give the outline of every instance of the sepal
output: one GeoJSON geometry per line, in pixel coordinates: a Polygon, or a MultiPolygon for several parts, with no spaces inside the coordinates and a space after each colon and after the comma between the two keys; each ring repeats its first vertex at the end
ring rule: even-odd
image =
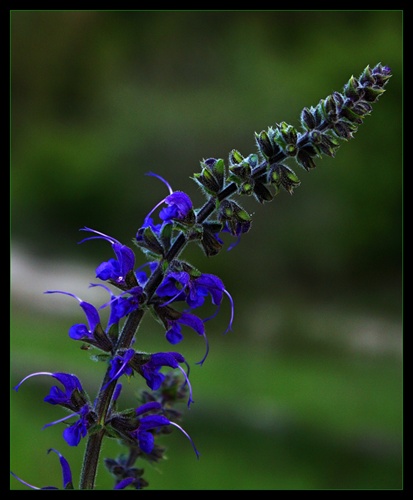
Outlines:
{"type": "Polygon", "coordinates": [[[209,158],[200,162],[202,169],[201,173],[195,173],[193,178],[198,184],[206,193],[210,195],[215,196],[223,189],[224,185],[225,171],[225,167],[224,160],[222,159],[209,158]]]}
{"type": "Polygon", "coordinates": [[[369,87],[364,87],[363,90],[363,100],[370,102],[376,102],[379,98],[385,91],[385,89],[379,87],[373,86],[369,87]]]}
{"type": "Polygon", "coordinates": [[[257,200],[260,203],[269,202],[273,200],[274,196],[274,194],[266,187],[265,182],[260,181],[256,180],[254,186],[253,192],[254,196],[257,200]]]}
{"type": "Polygon", "coordinates": [[[144,226],[139,229],[136,235],[135,243],[139,246],[145,249],[149,250],[150,254],[154,255],[158,257],[160,256],[164,256],[164,249],[161,243],[153,230],[150,226],[144,226]]]}
{"type": "Polygon", "coordinates": [[[219,238],[218,233],[222,230],[223,226],[222,222],[216,221],[203,222],[202,227],[203,229],[202,236],[199,242],[205,254],[209,257],[217,255],[223,247],[223,241],[219,238]]]}
{"type": "Polygon", "coordinates": [[[295,156],[297,152],[297,143],[298,135],[297,131],[293,126],[288,124],[285,122],[281,122],[275,130],[274,140],[279,146],[282,150],[285,155],[289,157],[295,156]]]}
{"type": "Polygon", "coordinates": [[[238,204],[231,200],[223,200],[220,205],[218,215],[219,219],[223,222],[225,222],[231,234],[238,236],[242,233],[247,232],[250,228],[252,220],[251,216],[238,204]]]}
{"type": "Polygon", "coordinates": [[[285,165],[281,164],[276,164],[271,167],[268,173],[268,179],[275,187],[277,194],[281,186],[282,187],[291,194],[293,194],[293,189],[299,186],[300,182],[294,171],[285,165]]]}
{"type": "Polygon", "coordinates": [[[272,163],[276,161],[278,155],[282,154],[282,149],[279,144],[275,142],[274,138],[276,131],[271,127],[269,127],[267,132],[263,130],[259,133],[255,133],[255,140],[259,151],[264,158],[270,163],[272,163]]]}

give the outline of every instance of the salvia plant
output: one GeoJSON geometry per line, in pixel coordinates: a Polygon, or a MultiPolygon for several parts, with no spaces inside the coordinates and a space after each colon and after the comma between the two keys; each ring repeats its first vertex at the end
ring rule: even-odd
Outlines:
{"type": "MultiPolygon", "coordinates": [[[[77,376],[69,373],[38,372],[27,375],[14,388],[17,392],[35,376],[50,376],[53,385],[43,401],[66,409],[65,416],[43,427],[64,423],[63,438],[69,446],[78,446],[82,439],[87,439],[78,489],[94,490],[103,439],[116,439],[124,451],[115,458],[104,458],[103,464],[113,477],[114,489],[142,489],[148,486],[141,462],[157,463],[164,458],[166,449],[158,441],[176,428],[188,439],[198,459],[199,454],[193,440],[179,423],[183,413],[176,407],[184,401],[189,408],[194,400],[189,375],[189,364],[181,353],[166,348],[164,352],[144,352],[139,349],[137,333],[143,317],[148,312],[163,326],[166,342],[173,347],[181,342],[188,330],[194,331],[205,342],[205,352],[198,364],[202,364],[208,355],[208,343],[205,324],[215,316],[224,300],[228,300],[231,310],[227,331],[232,328],[234,309],[233,299],[219,276],[202,272],[180,257],[183,251],[190,242],[198,244],[208,258],[217,255],[225,245],[221,233],[229,233],[234,239],[230,249],[251,229],[252,217],[238,201],[244,196],[252,196],[260,203],[270,202],[281,189],[291,194],[301,182],[287,162],[294,161],[306,171],[315,169],[316,159],[326,155],[334,158],[341,141],[351,139],[385,89],[392,70],[380,63],[372,68],[367,66],[358,78],[351,76],[341,92],[333,92],[316,105],[302,110],[300,117],[301,131],[284,121],[255,134],[256,152],[245,156],[233,148],[227,160],[209,157],[200,162],[200,170],[191,177],[205,195],[207,201],[199,208],[195,208],[189,195],[181,191],[175,191],[168,182],[157,174],[148,173],[164,183],[168,193],[145,217],[133,240],[134,246],[142,252],[139,264],[132,248],[101,232],[87,227],[80,229],[87,235],[80,243],[93,240],[103,240],[111,246],[114,255],[96,267],[96,277],[104,283],[90,285],[101,287],[108,293],[108,300],[98,308],[66,290],[48,290],[47,294],[61,294],[77,301],[85,316],[85,323],[71,325],[68,333],[70,338],[81,343],[82,350],[92,350],[92,358],[106,364],[106,372],[94,400],[87,394],[77,376]],[[140,381],[143,386],[133,408],[120,409],[118,403],[124,377],[140,381]],[[204,319],[199,311],[207,300],[215,307],[215,313],[204,319]],[[108,307],[108,319],[103,326],[99,311],[108,307]]],[[[70,465],[58,450],[50,448],[59,458],[63,479],[62,489],[74,489],[70,465]]],[[[60,489],[55,486],[33,486],[13,471],[12,475],[30,489],[60,489]]]]}

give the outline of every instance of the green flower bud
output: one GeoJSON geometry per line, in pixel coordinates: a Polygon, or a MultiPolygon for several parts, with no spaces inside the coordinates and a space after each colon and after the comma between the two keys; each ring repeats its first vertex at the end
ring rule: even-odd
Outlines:
{"type": "Polygon", "coordinates": [[[365,87],[364,86],[363,91],[364,89],[363,100],[370,102],[376,102],[379,98],[385,91],[386,90],[382,88],[372,87],[365,87]]]}
{"type": "Polygon", "coordinates": [[[243,155],[238,151],[235,149],[233,149],[229,154],[229,161],[230,165],[237,164],[241,163],[244,159],[243,155]]]}
{"type": "Polygon", "coordinates": [[[258,202],[262,203],[271,201],[275,197],[274,196],[271,192],[266,186],[263,182],[257,182],[256,180],[253,190],[253,194],[257,200],[258,202]]]}
{"type": "Polygon", "coordinates": [[[357,99],[359,96],[359,83],[357,79],[353,76],[352,76],[344,87],[343,90],[345,96],[353,100],[357,99]]]}
{"type": "Polygon", "coordinates": [[[223,246],[223,242],[217,237],[218,233],[222,230],[223,224],[220,222],[204,222],[203,225],[203,232],[202,237],[200,243],[203,250],[205,254],[209,257],[217,255],[223,246]]]}
{"type": "Polygon", "coordinates": [[[263,156],[267,158],[271,158],[273,156],[274,152],[272,141],[271,142],[268,135],[266,131],[261,131],[259,134],[255,133],[255,137],[257,145],[260,151],[263,155],[263,156]]]}
{"type": "Polygon", "coordinates": [[[295,128],[285,122],[281,122],[278,127],[275,131],[274,140],[280,147],[283,151],[285,155],[291,157],[296,155],[297,151],[296,143],[297,143],[298,134],[295,128]]]}
{"type": "Polygon", "coordinates": [[[354,123],[358,125],[362,124],[362,118],[352,110],[350,106],[353,104],[350,102],[342,107],[340,114],[340,118],[344,118],[345,119],[351,123],[354,123]]]}
{"type": "Polygon", "coordinates": [[[207,168],[203,168],[201,173],[195,173],[193,178],[198,184],[201,188],[209,194],[214,195],[218,194],[220,190],[220,185],[216,178],[211,171],[207,168]]]}
{"type": "Polygon", "coordinates": [[[192,178],[205,192],[214,196],[216,195],[223,189],[224,185],[225,165],[222,159],[209,158],[200,162],[202,169],[201,173],[195,173],[192,178]]]}
{"type": "Polygon", "coordinates": [[[312,112],[307,108],[306,107],[302,110],[301,114],[300,119],[302,127],[308,131],[314,129],[316,126],[316,122],[312,112]]]}
{"type": "Polygon", "coordinates": [[[369,64],[363,71],[360,76],[359,78],[361,85],[373,85],[375,82],[375,80],[372,74],[372,72],[369,66],[369,64]]]}
{"type": "MultiPolygon", "coordinates": [[[[310,154],[306,149],[308,148],[304,147],[299,150],[296,157],[296,160],[300,166],[304,168],[307,172],[308,171],[315,168],[316,166],[313,156],[315,156],[316,155],[311,152],[310,154]]],[[[312,147],[311,150],[313,149],[312,147]]]]}
{"type": "Polygon", "coordinates": [[[299,186],[300,182],[297,176],[292,169],[283,164],[278,164],[273,166],[270,170],[268,174],[268,179],[270,183],[274,185],[277,193],[278,193],[280,187],[282,187],[291,194],[293,193],[293,189],[299,186]]]}
{"type": "Polygon", "coordinates": [[[147,226],[142,228],[138,231],[139,241],[134,240],[136,244],[141,247],[147,249],[151,253],[157,256],[164,256],[164,249],[162,245],[153,231],[151,227],[147,226]]]}

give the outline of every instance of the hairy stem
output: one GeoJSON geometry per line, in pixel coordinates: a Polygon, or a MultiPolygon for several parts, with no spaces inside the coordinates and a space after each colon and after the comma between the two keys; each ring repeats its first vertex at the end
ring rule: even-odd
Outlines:
{"type": "MultiPolygon", "coordinates": [[[[103,428],[95,433],[89,434],[84,456],[79,489],[94,489],[95,481],[103,438],[105,434],[105,429],[103,428]]],[[[116,380],[108,384],[110,377],[110,365],[107,370],[98,394],[95,410],[97,414],[97,421],[103,427],[111,404],[112,397],[116,386],[116,380]]],[[[116,349],[130,347],[145,312],[143,309],[138,309],[131,312],[126,321],[120,335],[116,349]]]]}

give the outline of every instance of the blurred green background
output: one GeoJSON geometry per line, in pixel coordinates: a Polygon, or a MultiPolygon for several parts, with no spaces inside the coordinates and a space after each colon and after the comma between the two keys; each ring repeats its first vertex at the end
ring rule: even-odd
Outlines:
{"type": "MultiPolygon", "coordinates": [[[[203,271],[219,275],[234,298],[236,315],[232,331],[224,336],[230,310],[225,302],[218,317],[207,325],[211,352],[203,367],[194,364],[204,355],[204,342],[188,330],[179,349],[190,362],[195,404],[184,416],[183,426],[193,438],[202,456],[198,462],[186,438],[176,431],[164,441],[170,458],[155,468],[144,465],[151,489],[401,489],[402,481],[402,99],[403,11],[380,11],[11,11],[11,214],[12,230],[11,387],[27,374],[36,371],[66,371],[78,374],[92,398],[105,368],[88,360],[88,354],[66,336],[69,326],[85,319],[77,303],[68,297],[41,295],[46,288],[70,291],[89,301],[95,266],[113,256],[107,242],[91,242],[78,246],[83,226],[92,227],[128,244],[150,209],[168,193],[164,185],[144,172],[152,171],[166,178],[175,190],[185,190],[199,207],[204,198],[189,176],[200,170],[199,161],[209,157],[226,158],[233,147],[247,155],[255,150],[254,133],[284,120],[298,127],[302,107],[315,105],[334,90],[340,91],[352,74],[357,77],[367,65],[386,64],[394,72],[386,91],[351,142],[343,143],[335,158],[318,159],[317,169],[309,174],[290,163],[303,182],[292,197],[283,191],[270,204],[260,205],[250,198],[240,202],[253,214],[253,228],[232,251],[207,260],[197,246],[188,248],[183,256],[203,271]]],[[[72,450],[62,439],[60,425],[41,430],[44,424],[65,416],[60,409],[42,402],[52,383],[48,377],[36,377],[11,394],[11,470],[33,484],[62,486],[58,457],[46,455],[47,449],[54,446],[69,459],[77,485],[84,443],[72,450]]],[[[160,328],[146,317],[136,344],[145,350],[170,350],[160,328]]],[[[102,467],[98,477],[98,489],[112,489],[112,480],[102,467]]],[[[125,404],[132,404],[138,381],[133,379],[124,395],[125,404]]],[[[102,456],[114,456],[118,451],[117,443],[107,443],[102,456]]],[[[10,489],[26,489],[13,479],[10,489]]],[[[108,298],[101,289],[98,300],[102,303],[108,298]]]]}

